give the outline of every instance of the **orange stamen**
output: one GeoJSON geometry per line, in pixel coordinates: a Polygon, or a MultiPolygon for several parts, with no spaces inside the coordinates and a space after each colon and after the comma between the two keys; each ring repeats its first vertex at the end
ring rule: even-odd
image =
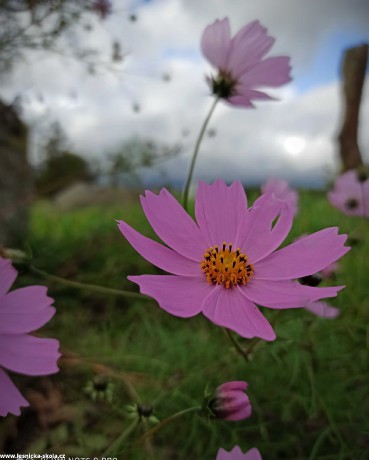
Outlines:
{"type": "Polygon", "coordinates": [[[232,251],[232,244],[228,244],[224,242],[221,248],[217,246],[211,247],[205,252],[204,257],[201,263],[201,270],[206,274],[206,278],[209,284],[214,284],[218,285],[223,284],[227,289],[239,284],[246,285],[254,273],[253,265],[248,263],[248,259],[246,254],[242,254],[240,248],[237,248],[236,251],[232,251]]]}

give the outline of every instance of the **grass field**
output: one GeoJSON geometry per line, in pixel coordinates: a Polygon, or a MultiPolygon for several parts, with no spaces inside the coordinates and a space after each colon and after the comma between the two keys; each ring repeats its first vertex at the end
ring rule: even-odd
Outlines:
{"type": "MultiPolygon", "coordinates": [[[[350,218],[331,208],[322,192],[301,192],[300,209],[287,243],[303,233],[310,233],[329,226],[339,226],[341,233],[348,233],[354,244],[351,251],[342,259],[334,284],[343,284],[347,286],[330,304],[340,308],[342,314],[335,320],[319,318],[304,310],[262,311],[276,325],[277,339],[271,343],[260,341],[255,345],[247,363],[235,351],[222,330],[200,315],[190,319],[175,318],[159,308],[155,301],[89,292],[42,279],[24,269],[17,284],[47,284],[58,312],[42,334],[59,339],[64,355],[58,374],[46,379],[18,377],[17,382],[33,405],[33,409],[24,410],[20,418],[7,417],[0,426],[0,439],[8,452],[61,453],[68,456],[91,457],[108,453],[120,459],[215,459],[219,446],[229,450],[236,444],[245,450],[258,446],[264,460],[369,459],[369,223],[357,218],[350,218]],[[132,423],[123,408],[135,398],[154,407],[153,415],[162,420],[174,413],[200,403],[206,385],[213,389],[221,383],[232,380],[246,380],[249,384],[248,394],[253,405],[253,416],[240,422],[208,421],[194,413],[186,414],[164,427],[148,442],[136,441],[151,422],[144,421],[118,446],[113,442],[132,423]],[[94,399],[93,388],[100,391],[100,397],[94,399]]],[[[154,238],[137,199],[132,205],[85,209],[61,214],[49,205],[40,203],[32,210],[32,223],[27,249],[33,256],[33,265],[49,273],[76,281],[135,291],[136,287],[126,279],[128,274],[160,273],[134,251],[117,229],[114,219],[123,219],[146,235],[154,238]]],[[[250,343],[239,338],[240,345],[247,347],[250,343]]]]}

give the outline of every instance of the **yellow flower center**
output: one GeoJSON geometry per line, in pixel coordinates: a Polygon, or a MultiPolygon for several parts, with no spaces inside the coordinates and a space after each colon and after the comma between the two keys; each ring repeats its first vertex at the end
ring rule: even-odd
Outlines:
{"type": "Polygon", "coordinates": [[[232,250],[232,244],[228,244],[224,242],[221,249],[217,246],[211,247],[204,253],[204,258],[201,262],[201,270],[206,274],[206,278],[209,284],[210,283],[218,285],[223,284],[227,289],[239,284],[246,285],[253,275],[254,271],[252,264],[249,264],[247,256],[241,252],[240,248],[236,248],[236,252],[232,250]]]}

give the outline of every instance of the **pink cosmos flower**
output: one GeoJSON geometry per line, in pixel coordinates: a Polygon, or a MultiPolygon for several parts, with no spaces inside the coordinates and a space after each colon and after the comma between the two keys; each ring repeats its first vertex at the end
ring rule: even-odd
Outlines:
{"type": "Polygon", "coordinates": [[[247,395],[245,392],[248,386],[248,383],[243,381],[233,381],[231,382],[227,382],[219,386],[216,390],[214,395],[208,404],[209,408],[216,418],[227,420],[236,421],[250,417],[252,409],[251,408],[251,404],[247,395]]]}
{"type": "Polygon", "coordinates": [[[298,211],[298,194],[295,189],[290,188],[288,183],[284,180],[274,179],[276,178],[270,178],[262,185],[261,189],[262,193],[271,193],[275,195],[275,197],[280,199],[286,202],[290,206],[292,210],[294,215],[296,215],[298,211]]]}
{"type": "Polygon", "coordinates": [[[328,193],[328,199],[331,204],[346,214],[352,216],[358,216],[369,217],[369,178],[361,175],[361,173],[355,170],[349,170],[337,178],[335,182],[333,191],[328,193]]]}
{"type": "Polygon", "coordinates": [[[245,453],[242,452],[239,446],[235,446],[232,450],[233,451],[228,452],[221,448],[219,450],[217,455],[216,460],[262,460],[261,454],[260,453],[258,449],[254,448],[245,453]]]}
{"type": "Polygon", "coordinates": [[[229,20],[226,18],[222,20],[217,20],[212,24],[207,26],[203,33],[201,44],[203,54],[218,71],[217,75],[207,79],[214,94],[235,106],[254,107],[252,100],[267,100],[274,99],[258,89],[266,86],[273,87],[281,86],[291,80],[290,74],[289,57],[284,56],[264,58],[273,45],[275,39],[267,35],[267,29],[261,25],[258,21],[254,21],[241,28],[232,39],[231,34],[229,20]]]}
{"type": "Polygon", "coordinates": [[[161,308],[178,317],[190,317],[202,313],[215,324],[231,329],[246,338],[258,337],[268,340],[274,340],[276,336],[272,328],[255,304],[275,309],[304,307],[308,302],[335,296],[342,287],[313,287],[300,285],[295,279],[315,273],[345,254],[350,248],[343,246],[347,235],[338,235],[337,228],[328,228],[305,237],[281,249],[276,250],[285,239],[291,228],[293,217],[290,207],[284,202],[269,194],[263,194],[248,210],[246,195],[240,182],[236,181],[229,187],[220,179],[209,185],[200,181],[196,195],[195,208],[196,222],[188,215],[174,197],[164,188],[158,196],[148,191],[141,199],[144,212],[155,232],[169,247],[164,246],[140,234],[123,221],[118,221],[119,229],[134,248],[151,263],[172,275],[144,275],[127,277],[140,286],[140,292],[156,299],[161,308]]]}
{"type": "Polygon", "coordinates": [[[46,296],[46,288],[41,286],[31,286],[18,289],[8,292],[17,275],[17,271],[13,268],[10,261],[0,257],[0,390],[0,416],[6,416],[9,412],[20,416],[20,407],[24,407],[29,405],[13,383],[4,369],[19,373],[36,376],[52,374],[58,371],[57,362],[60,355],[58,351],[59,343],[56,339],[39,338],[28,334],[42,326],[54,315],[55,310],[51,305],[54,300],[46,296]]]}

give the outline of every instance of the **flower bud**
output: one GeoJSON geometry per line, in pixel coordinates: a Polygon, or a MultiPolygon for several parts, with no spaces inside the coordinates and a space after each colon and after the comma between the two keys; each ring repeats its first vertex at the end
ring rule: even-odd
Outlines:
{"type": "Polygon", "coordinates": [[[215,418],[227,420],[234,420],[232,421],[241,420],[247,418],[251,415],[251,405],[248,397],[245,391],[248,385],[247,382],[241,381],[234,381],[230,382],[227,382],[219,386],[208,403],[208,407],[215,418]]]}

